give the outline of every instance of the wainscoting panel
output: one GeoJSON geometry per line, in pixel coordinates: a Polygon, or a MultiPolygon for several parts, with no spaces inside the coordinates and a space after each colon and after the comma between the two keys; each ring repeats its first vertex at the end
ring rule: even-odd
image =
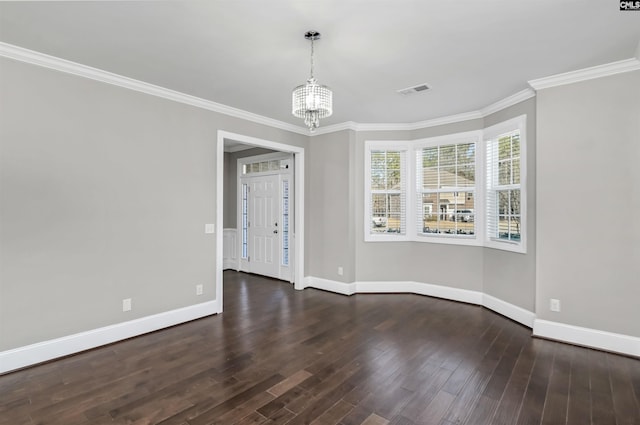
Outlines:
{"type": "Polygon", "coordinates": [[[237,236],[238,232],[237,229],[229,228],[224,228],[223,231],[223,270],[232,269],[237,270],[239,266],[238,263],[238,253],[237,236]]]}

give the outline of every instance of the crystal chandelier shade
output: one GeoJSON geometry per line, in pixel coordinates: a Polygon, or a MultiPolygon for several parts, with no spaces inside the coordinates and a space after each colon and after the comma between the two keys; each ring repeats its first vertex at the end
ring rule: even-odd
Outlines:
{"type": "Polygon", "coordinates": [[[305,34],[305,38],[311,41],[311,74],[306,83],[295,88],[292,93],[292,114],[298,118],[302,118],[309,129],[312,132],[319,127],[320,119],[330,117],[333,112],[332,103],[333,97],[331,89],[326,86],[318,84],[313,74],[314,62],[314,41],[320,38],[320,34],[314,31],[310,31],[305,34]]]}

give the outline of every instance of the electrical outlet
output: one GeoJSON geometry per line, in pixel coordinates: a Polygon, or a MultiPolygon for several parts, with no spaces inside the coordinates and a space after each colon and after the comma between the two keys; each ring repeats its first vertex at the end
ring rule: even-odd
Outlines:
{"type": "Polygon", "coordinates": [[[205,224],[205,234],[214,234],[215,232],[215,224],[205,224]]]}
{"type": "Polygon", "coordinates": [[[203,293],[203,286],[202,284],[198,284],[197,286],[196,284],[196,295],[202,295],[203,293]]]}
{"type": "Polygon", "coordinates": [[[343,267],[341,266],[339,266],[337,270],[337,274],[341,276],[343,275],[343,267]]]}
{"type": "Polygon", "coordinates": [[[558,299],[550,299],[550,310],[556,312],[560,312],[561,307],[560,306],[560,300],[558,299]]]}
{"type": "Polygon", "coordinates": [[[122,304],[122,310],[123,312],[130,311],[132,308],[132,302],[131,298],[127,298],[129,299],[123,299],[122,304]]]}

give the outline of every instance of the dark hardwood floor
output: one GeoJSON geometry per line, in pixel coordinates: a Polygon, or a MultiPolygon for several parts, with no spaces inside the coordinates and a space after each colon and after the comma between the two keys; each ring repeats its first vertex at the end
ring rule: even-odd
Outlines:
{"type": "Polygon", "coordinates": [[[177,425],[230,424],[398,425],[565,424],[640,425],[640,360],[533,338],[529,329],[481,307],[414,295],[357,295],[348,297],[315,290],[296,291],[287,283],[234,272],[224,272],[224,313],[2,376],[0,376],[0,424],[20,425],[51,424],[173,424],[177,425]]]}

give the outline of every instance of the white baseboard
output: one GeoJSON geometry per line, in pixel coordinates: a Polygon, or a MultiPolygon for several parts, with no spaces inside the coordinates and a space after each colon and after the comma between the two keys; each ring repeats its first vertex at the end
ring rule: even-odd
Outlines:
{"type": "Polygon", "coordinates": [[[356,293],[356,283],[346,283],[308,276],[305,279],[305,287],[312,287],[318,289],[324,290],[337,293],[344,295],[351,295],[356,293]]]}
{"type": "Polygon", "coordinates": [[[0,373],[4,373],[101,346],[161,329],[214,314],[218,313],[218,302],[214,300],[133,320],[83,332],[0,352],[0,373]]]}
{"type": "Polygon", "coordinates": [[[338,293],[345,295],[351,295],[357,293],[410,293],[435,297],[472,304],[481,305],[528,327],[533,328],[535,314],[527,310],[494,297],[478,291],[469,290],[425,283],[412,281],[400,281],[394,282],[384,281],[344,283],[316,277],[308,276],[305,279],[306,286],[338,293]]]}
{"type": "Polygon", "coordinates": [[[530,328],[533,328],[536,315],[532,312],[525,309],[492,296],[482,293],[482,305],[487,308],[507,317],[530,328]]]}
{"type": "Polygon", "coordinates": [[[305,280],[306,287],[321,289],[345,295],[350,295],[358,293],[411,293],[430,296],[473,304],[481,305],[523,325],[533,329],[533,335],[541,337],[622,354],[640,357],[640,338],[554,322],[537,319],[535,313],[492,296],[481,292],[411,281],[387,282],[362,282],[346,283],[308,276],[305,280]]]}
{"type": "Polygon", "coordinates": [[[640,357],[640,338],[627,335],[614,333],[555,322],[539,319],[535,319],[533,329],[533,335],[550,339],[603,350],[638,357],[640,357]]]}
{"type": "Polygon", "coordinates": [[[441,298],[473,304],[482,304],[482,292],[425,283],[410,281],[401,281],[399,282],[356,282],[356,293],[411,293],[441,298]]]}

